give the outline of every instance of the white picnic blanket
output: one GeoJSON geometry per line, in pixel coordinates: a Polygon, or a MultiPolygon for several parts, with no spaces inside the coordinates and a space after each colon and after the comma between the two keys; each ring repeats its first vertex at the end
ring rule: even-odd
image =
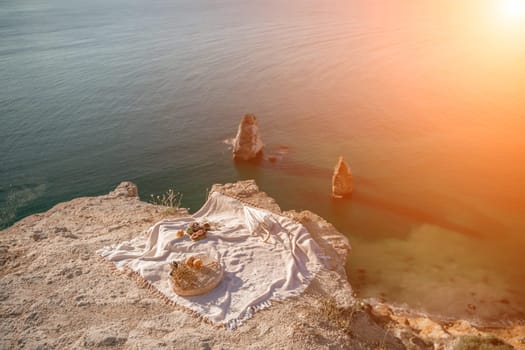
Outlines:
{"type": "Polygon", "coordinates": [[[129,268],[136,272],[177,305],[188,308],[216,324],[223,324],[230,328],[235,328],[251,316],[254,311],[270,306],[272,300],[280,300],[301,294],[322,265],[320,249],[305,227],[290,219],[265,210],[250,206],[236,199],[214,191],[202,208],[192,216],[178,219],[160,221],[149,229],[147,236],[100,249],[98,253],[121,269],[129,268]],[[174,293],[169,282],[169,262],[182,260],[197,253],[204,253],[220,260],[224,270],[223,279],[217,287],[205,296],[183,297],[174,293]],[[176,237],[177,231],[186,229],[189,224],[196,221],[207,222],[218,225],[218,229],[209,231],[206,239],[194,242],[186,235],[180,239],[176,237]]]}

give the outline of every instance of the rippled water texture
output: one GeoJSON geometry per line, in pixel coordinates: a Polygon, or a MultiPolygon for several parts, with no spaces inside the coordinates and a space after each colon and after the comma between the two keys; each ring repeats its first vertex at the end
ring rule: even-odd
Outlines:
{"type": "Polygon", "coordinates": [[[171,188],[184,193],[183,204],[196,211],[212,183],[252,178],[286,209],[310,209],[327,218],[349,237],[354,249],[348,267],[350,280],[360,296],[381,298],[437,314],[495,321],[525,318],[525,276],[523,254],[525,243],[525,166],[523,160],[525,121],[525,51],[523,29],[500,26],[483,0],[459,5],[438,1],[417,5],[388,1],[298,1],[114,0],[104,1],[56,0],[0,0],[0,213],[4,224],[74,197],[106,193],[122,180],[136,181],[143,199],[171,188]],[[243,113],[256,113],[268,152],[287,150],[277,163],[234,165],[224,140],[233,136],[243,113]],[[329,197],[331,170],[342,154],[353,168],[355,193],[351,201],[334,201],[329,197]]]}

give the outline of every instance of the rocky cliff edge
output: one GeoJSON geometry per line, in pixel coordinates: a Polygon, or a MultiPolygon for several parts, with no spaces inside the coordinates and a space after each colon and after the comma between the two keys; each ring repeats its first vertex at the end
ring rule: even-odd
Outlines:
{"type": "MultiPolygon", "coordinates": [[[[317,276],[303,295],[276,303],[270,308],[257,313],[235,332],[213,327],[185,313],[169,307],[129,278],[116,272],[94,252],[104,246],[144,235],[150,226],[163,218],[189,215],[185,209],[174,210],[140,201],[136,186],[129,182],[122,183],[108,195],[79,198],[57,205],[45,213],[33,215],[0,232],[0,349],[270,349],[277,348],[302,349],[452,349],[460,335],[480,333],[468,324],[460,324],[464,329],[455,333],[430,320],[397,316],[385,305],[371,306],[354,297],[346,278],[344,267],[350,248],[347,239],[325,220],[311,212],[282,212],[276,202],[258,189],[254,181],[243,181],[232,184],[214,185],[212,189],[288,216],[304,224],[330,259],[330,263],[317,276]]],[[[501,330],[500,335],[519,345],[518,335],[522,329],[501,330]]]]}

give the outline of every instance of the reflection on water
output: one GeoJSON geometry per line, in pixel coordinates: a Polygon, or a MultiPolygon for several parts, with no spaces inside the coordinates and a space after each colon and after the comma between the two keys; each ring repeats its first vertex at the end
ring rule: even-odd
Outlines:
{"type": "Polygon", "coordinates": [[[184,205],[196,211],[212,183],[253,178],[286,209],[309,209],[329,219],[350,238],[354,249],[348,268],[350,279],[362,297],[378,297],[441,314],[489,319],[522,318],[525,310],[525,273],[521,267],[525,227],[525,164],[520,161],[525,144],[522,134],[525,129],[525,30],[520,22],[503,25],[491,10],[494,0],[454,2],[348,1],[174,1],[115,0],[101,1],[30,0],[22,2],[3,2],[0,8],[0,124],[0,207],[8,208],[8,188],[39,187],[38,195],[17,205],[17,219],[76,196],[106,193],[124,179],[136,181],[144,198],[172,187],[184,193],[184,205]],[[276,162],[234,165],[224,140],[233,137],[242,113],[256,113],[268,152],[278,155],[276,162]],[[329,197],[331,171],[339,155],[345,156],[353,170],[356,195],[348,202],[336,202],[329,197]]]}
{"type": "MultiPolygon", "coordinates": [[[[516,237],[504,222],[473,208],[469,208],[469,220],[458,222],[402,198],[390,197],[381,197],[381,183],[359,176],[354,176],[355,192],[350,200],[337,200],[330,197],[330,182],[332,169],[301,162],[284,157],[280,162],[260,161],[256,163],[241,164],[236,167],[241,178],[256,178],[270,194],[277,198],[283,209],[309,209],[328,219],[342,232],[347,233],[353,248],[347,268],[349,279],[360,296],[374,298],[412,307],[444,318],[459,317],[496,324],[511,319],[523,320],[525,316],[524,307],[525,274],[521,268],[520,252],[524,242],[523,237],[516,237]],[[274,188],[263,183],[271,176],[274,188]]],[[[457,209],[458,205],[449,204],[457,209]]]]}

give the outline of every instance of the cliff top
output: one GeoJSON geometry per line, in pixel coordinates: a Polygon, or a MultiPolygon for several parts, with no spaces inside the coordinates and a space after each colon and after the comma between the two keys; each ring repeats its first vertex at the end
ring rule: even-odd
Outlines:
{"type": "MultiPolygon", "coordinates": [[[[303,224],[331,258],[332,263],[320,272],[303,295],[274,304],[270,308],[257,313],[235,332],[215,328],[183,312],[173,309],[128,278],[115,271],[94,253],[103,246],[124,241],[145,233],[152,224],[164,218],[189,215],[185,209],[173,210],[138,200],[136,186],[131,183],[123,183],[108,195],[79,198],[57,205],[45,213],[31,215],[0,233],[0,349],[9,349],[158,348],[210,349],[239,348],[260,349],[277,348],[317,349],[322,348],[376,349],[404,349],[414,342],[423,349],[432,337],[419,337],[421,324],[409,324],[401,327],[386,308],[375,310],[353,297],[351,288],[346,279],[344,267],[350,248],[347,239],[325,220],[310,212],[282,212],[276,202],[258,189],[254,181],[242,181],[234,184],[214,185],[212,189],[298,220],[303,224]]],[[[456,337],[447,332],[439,346],[450,347],[456,337]]],[[[439,326],[428,324],[422,325],[432,330],[439,326]]]]}

